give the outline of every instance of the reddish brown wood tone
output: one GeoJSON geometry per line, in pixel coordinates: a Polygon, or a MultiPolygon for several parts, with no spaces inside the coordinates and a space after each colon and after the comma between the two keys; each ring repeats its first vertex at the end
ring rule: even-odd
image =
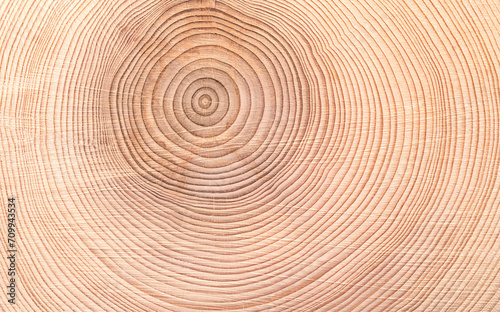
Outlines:
{"type": "Polygon", "coordinates": [[[1,311],[500,311],[500,155],[500,90],[499,75],[500,5],[498,1],[448,0],[310,0],[193,1],[41,0],[11,1],[0,1],[0,203],[0,260],[1,311]],[[8,197],[16,199],[16,304],[10,304],[5,289],[9,284],[8,197]]]}

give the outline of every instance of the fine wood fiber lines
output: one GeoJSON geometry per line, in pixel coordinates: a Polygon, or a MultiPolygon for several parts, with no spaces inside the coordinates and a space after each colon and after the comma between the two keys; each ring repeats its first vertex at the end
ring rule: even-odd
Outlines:
{"type": "Polygon", "coordinates": [[[500,4],[496,1],[311,0],[111,1],[28,0],[0,2],[0,183],[2,210],[0,217],[0,284],[8,287],[0,297],[0,311],[500,311],[500,222],[499,165],[500,121],[499,76],[500,4]]]}

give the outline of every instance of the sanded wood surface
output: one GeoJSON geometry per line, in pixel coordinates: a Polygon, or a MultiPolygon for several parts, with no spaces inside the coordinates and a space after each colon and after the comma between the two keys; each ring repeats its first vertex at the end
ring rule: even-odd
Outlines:
{"type": "Polygon", "coordinates": [[[500,3],[496,0],[301,0],[121,1],[111,0],[0,0],[0,10],[0,242],[1,311],[500,311],[500,88],[499,77],[500,3]],[[15,304],[9,302],[9,271],[12,261],[15,267],[15,304]],[[15,204],[15,222],[8,217],[9,197],[15,204]],[[8,236],[15,232],[15,246],[8,246],[8,236]]]}

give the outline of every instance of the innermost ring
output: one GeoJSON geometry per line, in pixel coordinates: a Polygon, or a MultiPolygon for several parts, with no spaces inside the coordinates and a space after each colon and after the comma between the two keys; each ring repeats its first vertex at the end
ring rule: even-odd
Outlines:
{"type": "Polygon", "coordinates": [[[222,113],[219,109],[220,98],[218,92],[220,93],[223,89],[219,87],[218,89],[214,88],[211,86],[203,86],[195,91],[186,93],[185,97],[187,101],[191,101],[191,108],[184,107],[189,109],[186,113],[189,119],[198,118],[189,113],[188,111],[192,110],[195,113],[200,116],[206,117],[211,116],[219,111],[222,113]]]}
{"type": "Polygon", "coordinates": [[[206,109],[208,109],[212,104],[212,99],[210,95],[206,94],[203,94],[198,100],[198,104],[201,108],[206,109]]]}

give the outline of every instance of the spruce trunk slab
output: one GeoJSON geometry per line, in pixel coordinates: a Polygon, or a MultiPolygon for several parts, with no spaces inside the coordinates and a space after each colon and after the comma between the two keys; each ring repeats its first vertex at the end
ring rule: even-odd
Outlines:
{"type": "Polygon", "coordinates": [[[0,0],[0,256],[1,311],[465,311],[500,311],[500,2],[496,0],[299,0],[123,1],[111,0],[0,0]]]}

